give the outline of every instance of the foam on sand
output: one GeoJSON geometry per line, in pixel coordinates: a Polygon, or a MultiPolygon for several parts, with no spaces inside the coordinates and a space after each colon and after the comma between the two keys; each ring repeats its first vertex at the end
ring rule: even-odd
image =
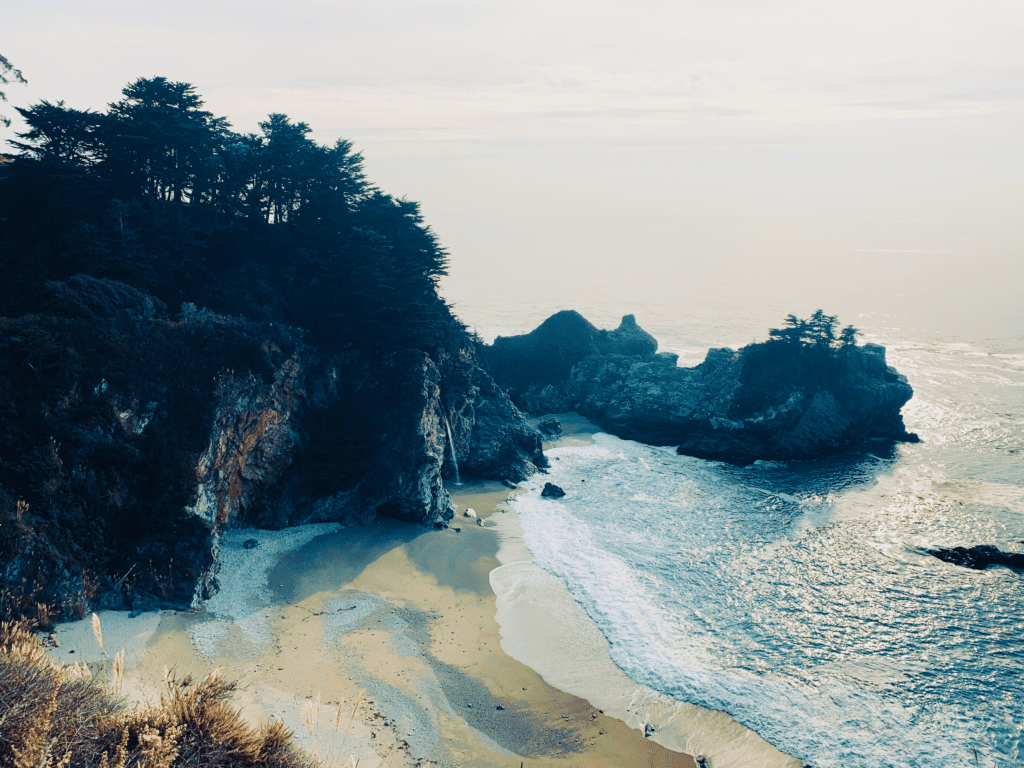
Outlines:
{"type": "Polygon", "coordinates": [[[644,729],[648,723],[655,728],[651,738],[666,748],[690,754],[709,756],[715,768],[740,768],[755,765],[765,768],[799,768],[801,762],[784,754],[725,713],[681,702],[633,681],[611,661],[609,642],[557,578],[530,562],[516,562],[492,570],[489,581],[497,597],[497,618],[501,635],[501,648],[505,653],[537,671],[548,684],[586,700],[634,728],[644,729]]]}

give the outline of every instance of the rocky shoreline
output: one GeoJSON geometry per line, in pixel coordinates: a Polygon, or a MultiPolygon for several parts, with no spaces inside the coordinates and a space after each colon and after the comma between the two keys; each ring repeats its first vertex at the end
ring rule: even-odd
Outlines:
{"type": "Polygon", "coordinates": [[[576,411],[618,437],[658,445],[676,445],[681,454],[745,465],[757,460],[809,460],[845,450],[861,440],[876,438],[915,442],[918,438],[905,430],[900,409],[914,394],[906,378],[886,363],[884,347],[872,344],[833,347],[776,341],[749,345],[739,350],[711,349],[702,364],[691,368],[678,368],[676,355],[657,352],[657,341],[628,314],[616,330],[599,330],[574,311],[564,311],[553,316],[528,335],[500,338],[480,348],[480,357],[517,406],[529,413],[576,411]]]}
{"type": "Polygon", "coordinates": [[[49,289],[62,300],[43,314],[1,320],[0,378],[13,408],[0,436],[7,449],[0,479],[0,541],[5,557],[0,577],[0,607],[6,616],[36,612],[42,624],[101,608],[144,610],[185,607],[216,593],[219,534],[227,527],[281,528],[310,523],[367,524],[378,515],[443,529],[454,514],[443,480],[458,473],[515,484],[546,466],[541,437],[558,426],[532,427],[523,413],[577,412],[614,435],[652,444],[678,446],[679,453],[742,464],[765,460],[811,459],[846,449],[863,438],[915,440],[904,428],[899,408],[913,395],[907,380],[885,363],[885,349],[874,344],[819,350],[780,342],[711,351],[695,368],[679,368],[676,356],[657,352],[657,341],[627,316],[615,331],[598,330],[575,312],[559,312],[529,335],[427,352],[398,347],[372,354],[355,348],[328,350],[307,342],[301,329],[221,315],[186,304],[174,318],[158,300],[126,285],[79,276],[49,289]]]}

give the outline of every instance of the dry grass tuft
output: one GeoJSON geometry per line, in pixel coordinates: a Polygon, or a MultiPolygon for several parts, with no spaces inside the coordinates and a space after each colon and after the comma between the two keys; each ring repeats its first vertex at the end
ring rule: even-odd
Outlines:
{"type": "MultiPolygon", "coordinates": [[[[0,765],[18,768],[194,768],[315,768],[316,762],[294,745],[291,733],[279,721],[253,730],[229,702],[236,685],[223,679],[219,668],[196,684],[188,677],[178,680],[165,671],[165,691],[158,702],[130,711],[117,698],[123,673],[123,651],[115,655],[113,691],[78,666],[64,667],[49,661],[26,622],[0,622],[0,765]]],[[[93,625],[99,634],[98,620],[93,625]]]]}
{"type": "Polygon", "coordinates": [[[104,653],[102,632],[100,619],[96,613],[92,613],[91,617],[92,623],[92,630],[102,653],[104,653]]]}
{"type": "MultiPolygon", "coordinates": [[[[333,765],[335,760],[334,749],[334,743],[338,732],[344,709],[344,700],[341,698],[334,720],[334,728],[329,746],[324,761],[329,768],[333,765]]],[[[366,691],[363,689],[357,697],[352,709],[347,727],[341,742],[338,746],[339,760],[347,739],[355,716],[363,700],[366,691]]],[[[355,764],[358,762],[353,756],[350,756],[350,763],[355,764]]]]}
{"type": "Polygon", "coordinates": [[[122,649],[114,656],[114,675],[112,683],[113,694],[115,697],[119,696],[124,667],[124,649],[122,649]]]}

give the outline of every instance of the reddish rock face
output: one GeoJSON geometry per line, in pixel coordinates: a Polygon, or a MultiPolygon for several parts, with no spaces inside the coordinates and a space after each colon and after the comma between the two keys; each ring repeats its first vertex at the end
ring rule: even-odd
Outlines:
{"type": "Polygon", "coordinates": [[[396,349],[372,356],[355,350],[327,354],[302,342],[300,332],[280,325],[258,324],[189,307],[177,321],[141,305],[147,297],[135,291],[118,311],[88,319],[47,315],[0,321],[0,388],[8,397],[0,432],[0,614],[12,616],[46,603],[60,616],[83,614],[94,607],[181,607],[216,590],[217,531],[226,525],[276,528],[313,522],[365,523],[380,514],[430,526],[447,524],[454,510],[441,478],[452,455],[444,419],[451,421],[455,454],[465,474],[518,481],[531,474],[542,457],[540,438],[466,348],[458,360],[435,360],[420,350],[396,349]]]}

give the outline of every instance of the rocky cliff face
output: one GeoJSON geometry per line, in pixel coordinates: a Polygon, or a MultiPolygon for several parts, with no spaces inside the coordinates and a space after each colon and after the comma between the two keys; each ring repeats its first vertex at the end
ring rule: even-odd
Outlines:
{"type": "Polygon", "coordinates": [[[442,528],[454,512],[441,475],[451,471],[446,416],[452,424],[456,454],[466,473],[516,480],[529,476],[543,459],[537,434],[466,349],[455,362],[405,348],[372,355],[352,349],[330,354],[306,345],[296,329],[221,316],[186,305],[178,319],[169,319],[160,303],[122,284],[89,278],[54,287],[62,303],[52,313],[0,320],[0,410],[0,615],[30,612],[38,603],[59,616],[80,615],[96,606],[181,606],[216,589],[217,532],[226,525],[249,525],[276,528],[310,522],[366,523],[378,514],[442,528]]]}
{"type": "Polygon", "coordinates": [[[886,364],[884,347],[874,345],[822,349],[778,341],[752,345],[739,350],[711,349],[704,362],[693,368],[678,368],[676,355],[656,353],[657,343],[627,316],[617,331],[599,331],[575,312],[561,312],[527,336],[498,339],[480,355],[519,407],[534,414],[575,410],[619,437],[660,445],[677,445],[680,453],[741,464],[758,460],[812,459],[845,449],[860,439],[876,437],[916,441],[905,429],[899,410],[913,395],[907,380],[886,364]]]}

